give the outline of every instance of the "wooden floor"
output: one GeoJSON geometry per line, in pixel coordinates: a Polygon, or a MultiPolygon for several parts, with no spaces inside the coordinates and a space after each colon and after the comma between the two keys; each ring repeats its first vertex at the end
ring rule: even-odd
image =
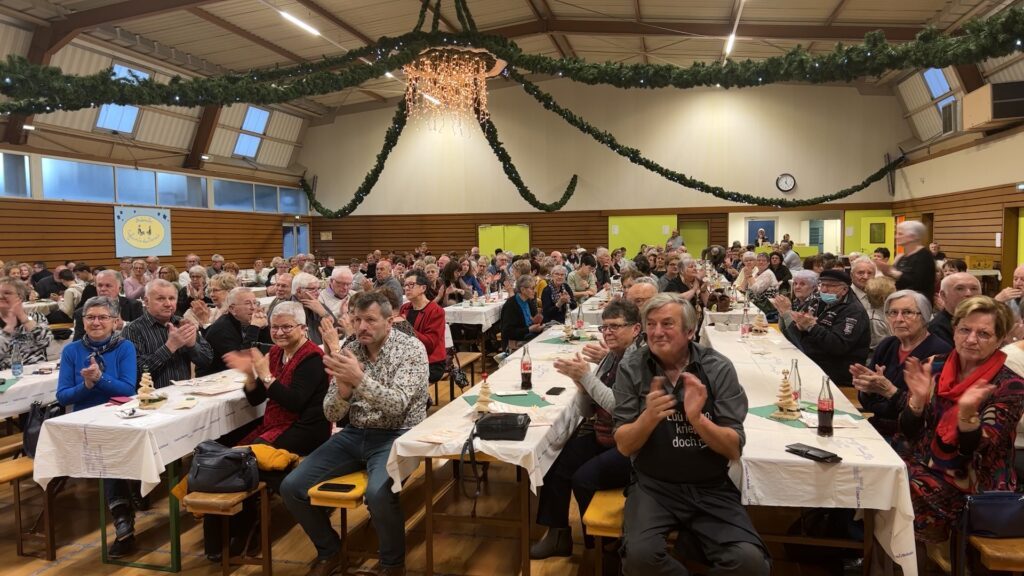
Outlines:
{"type": "MultiPolygon", "coordinates": [[[[60,576],[122,575],[146,573],[138,569],[105,565],[100,562],[100,538],[98,528],[98,483],[94,480],[70,480],[66,489],[56,497],[57,561],[51,562],[17,556],[15,552],[12,495],[10,485],[0,486],[0,573],[4,576],[60,576]]],[[[443,523],[437,526],[435,544],[435,571],[439,574],[510,575],[518,572],[518,540],[513,533],[494,528],[443,523]]],[[[274,573],[280,576],[303,576],[316,550],[278,499],[273,498],[272,529],[274,573]]],[[[153,493],[153,509],[138,515],[136,529],[139,551],[131,560],[162,564],[169,561],[166,487],[161,486],[153,493]]],[[[477,509],[479,515],[515,514],[516,509],[513,467],[497,465],[492,467],[477,509]]],[[[584,552],[578,514],[573,501],[569,523],[574,527],[574,556],[532,562],[531,569],[535,576],[557,576],[589,575],[593,573],[591,551],[584,552]]],[[[220,575],[220,566],[208,562],[203,555],[202,523],[182,512],[182,575],[220,575]]],[[[818,575],[844,574],[834,554],[827,551],[796,561],[787,557],[787,550],[773,546],[773,575],[818,575]]],[[[423,526],[421,521],[408,532],[406,564],[410,575],[422,574],[425,564],[423,526]]],[[[375,548],[373,530],[367,528],[365,507],[350,513],[350,526],[358,526],[350,539],[350,547],[357,548],[375,548]]],[[[423,469],[422,465],[402,495],[402,505],[408,518],[423,506],[423,469]]],[[[22,495],[27,499],[25,516],[32,519],[41,509],[42,493],[34,482],[24,481],[22,495]]],[[[754,517],[758,526],[783,531],[792,521],[791,515],[767,511],[754,517]]],[[[450,496],[439,504],[450,512],[468,515],[472,506],[471,500],[450,496]]],[[[238,567],[236,574],[260,574],[259,566],[238,567]]],[[[451,477],[451,465],[444,465],[434,471],[439,478],[451,477]]],[[[541,537],[544,529],[534,525],[533,541],[541,537]]],[[[446,402],[448,394],[445,384],[440,401],[446,402]]],[[[530,499],[535,514],[536,497],[530,499]]],[[[846,574],[860,574],[858,569],[846,574]]]]}

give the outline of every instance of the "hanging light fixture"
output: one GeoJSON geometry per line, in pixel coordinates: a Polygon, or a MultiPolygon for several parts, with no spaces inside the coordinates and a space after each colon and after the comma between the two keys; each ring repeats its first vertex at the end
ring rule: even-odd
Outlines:
{"type": "Polygon", "coordinates": [[[409,118],[424,121],[433,129],[439,129],[449,122],[454,129],[460,127],[463,121],[472,118],[475,123],[489,118],[486,80],[500,74],[507,64],[484,49],[463,47],[438,47],[425,50],[412,62],[403,68],[408,83],[405,95],[409,118]]]}

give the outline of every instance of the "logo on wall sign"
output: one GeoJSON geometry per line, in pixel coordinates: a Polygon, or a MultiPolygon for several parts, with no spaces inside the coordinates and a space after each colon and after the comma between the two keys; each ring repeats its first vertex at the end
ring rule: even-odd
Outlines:
{"type": "Polygon", "coordinates": [[[159,219],[146,215],[140,215],[127,219],[122,226],[122,236],[131,246],[140,249],[150,249],[159,245],[163,240],[165,236],[165,229],[163,224],[159,219]]]}

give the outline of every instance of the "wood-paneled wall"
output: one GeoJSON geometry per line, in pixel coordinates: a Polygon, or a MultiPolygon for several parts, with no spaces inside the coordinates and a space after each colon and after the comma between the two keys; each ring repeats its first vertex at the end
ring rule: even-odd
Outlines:
{"type": "MultiPolygon", "coordinates": [[[[117,268],[119,262],[115,255],[113,205],[107,204],[19,199],[0,199],[0,260],[36,261],[45,260],[51,267],[67,260],[85,261],[90,264],[117,268]]],[[[280,215],[193,209],[171,208],[172,256],[161,256],[162,262],[173,264],[182,271],[186,254],[196,252],[207,266],[213,253],[220,253],[228,261],[234,261],[242,268],[249,268],[256,257],[269,258],[282,254],[281,223],[294,219],[280,215]]]]}
{"type": "MultiPolygon", "coordinates": [[[[615,212],[594,210],[547,213],[537,212],[502,213],[351,216],[341,219],[330,219],[319,217],[313,218],[313,248],[325,256],[334,256],[340,263],[352,258],[365,258],[366,254],[374,249],[412,252],[425,240],[434,254],[452,251],[463,252],[478,243],[477,228],[483,224],[528,224],[530,228],[530,245],[545,251],[569,249],[578,244],[589,249],[605,245],[608,240],[608,217],[615,212]],[[332,240],[320,240],[320,232],[331,232],[332,240]]],[[[712,243],[726,244],[728,229],[728,212],[679,214],[679,221],[709,221],[709,238],[712,243]]],[[[666,213],[672,210],[659,210],[651,213],[666,213]]]]}
{"type": "Polygon", "coordinates": [[[939,243],[942,251],[950,258],[963,258],[967,255],[989,255],[1000,265],[1004,285],[1008,285],[1018,260],[1024,260],[1024,255],[1017,255],[1016,210],[1024,205],[1024,198],[1014,185],[1009,185],[895,202],[892,209],[894,216],[903,216],[912,220],[922,220],[922,215],[931,214],[933,224],[932,241],[939,243]],[[1004,221],[1008,214],[1015,221],[1007,227],[1004,221]],[[996,245],[996,234],[1001,234],[1001,248],[996,245]]]}

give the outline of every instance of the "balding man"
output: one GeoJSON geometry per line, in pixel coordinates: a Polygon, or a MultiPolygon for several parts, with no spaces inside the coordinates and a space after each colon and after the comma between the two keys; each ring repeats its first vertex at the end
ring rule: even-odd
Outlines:
{"type": "MultiPolygon", "coordinates": [[[[116,300],[119,305],[119,312],[120,320],[115,325],[116,330],[122,329],[125,322],[132,322],[143,315],[143,307],[141,301],[129,299],[120,295],[121,285],[117,272],[112,270],[102,270],[95,275],[95,284],[97,295],[106,297],[116,300]]],[[[82,319],[83,310],[81,306],[74,314],[74,321],[75,327],[72,340],[80,340],[84,335],[84,323],[82,319]]]]}
{"type": "Polygon", "coordinates": [[[144,275],[147,282],[153,279],[159,278],[160,260],[158,256],[147,256],[145,259],[147,269],[144,275]]]}
{"type": "Polygon", "coordinates": [[[928,328],[929,332],[953,346],[954,344],[953,338],[952,317],[957,307],[964,299],[981,294],[980,280],[968,273],[960,272],[944,277],[940,285],[940,291],[943,305],[942,309],[934,314],[928,328]]]}
{"type": "Polygon", "coordinates": [[[377,262],[376,269],[376,277],[372,286],[366,287],[365,285],[363,289],[387,289],[396,295],[398,301],[401,302],[404,295],[404,291],[401,284],[393,275],[392,262],[387,259],[382,259],[377,262]]]}
{"type": "Polygon", "coordinates": [[[214,254],[211,258],[212,265],[207,269],[207,274],[209,278],[223,271],[225,260],[223,256],[219,254],[214,254]]]}
{"type": "Polygon", "coordinates": [[[877,275],[877,270],[873,261],[869,257],[862,256],[855,259],[851,265],[851,288],[855,296],[859,300],[867,314],[871,328],[870,350],[873,351],[882,338],[890,335],[887,323],[882,308],[876,308],[871,305],[866,291],[868,282],[877,275]]]}
{"type": "Polygon", "coordinates": [[[179,273],[178,282],[178,286],[185,286],[190,283],[191,280],[189,274],[190,269],[195,266],[201,266],[201,259],[197,254],[191,253],[186,256],[186,263],[183,271],[179,273]]]}
{"type": "Polygon", "coordinates": [[[274,277],[275,298],[267,308],[267,314],[268,318],[272,316],[273,310],[279,303],[292,300],[292,291],[293,275],[289,273],[279,273],[274,277]]]}
{"type": "Polygon", "coordinates": [[[595,252],[595,257],[597,261],[597,265],[594,271],[599,289],[605,289],[610,287],[611,279],[613,274],[612,267],[612,258],[608,249],[604,247],[598,247],[595,252]]]}
{"type": "Polygon", "coordinates": [[[658,293],[658,288],[654,280],[648,277],[643,277],[638,279],[628,290],[626,294],[626,299],[632,302],[642,310],[645,304],[658,293]]]}
{"type": "Polygon", "coordinates": [[[1024,263],[1014,270],[1013,279],[1011,287],[1006,288],[999,292],[995,297],[996,300],[1007,304],[1014,313],[1015,318],[1021,318],[1021,299],[1024,294],[1024,263]]]}
{"type": "Polygon", "coordinates": [[[336,317],[340,319],[347,314],[348,303],[354,281],[354,276],[350,268],[346,266],[334,267],[329,280],[327,288],[320,292],[318,300],[336,317]]]}

